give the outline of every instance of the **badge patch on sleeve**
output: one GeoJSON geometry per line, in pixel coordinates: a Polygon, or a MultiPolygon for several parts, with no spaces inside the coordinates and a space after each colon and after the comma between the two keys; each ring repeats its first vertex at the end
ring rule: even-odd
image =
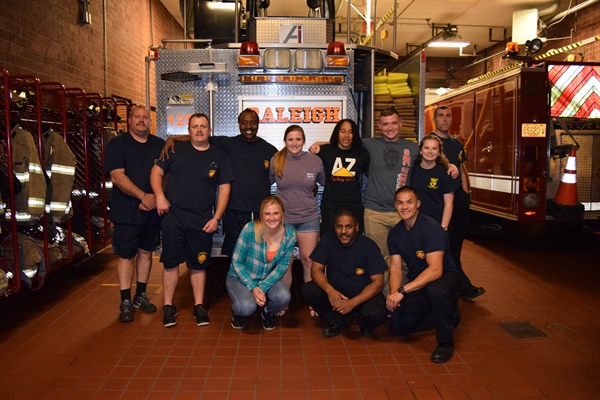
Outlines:
{"type": "Polygon", "coordinates": [[[356,275],[360,275],[359,276],[364,274],[365,272],[363,268],[356,268],[356,275]]]}
{"type": "Polygon", "coordinates": [[[208,256],[207,252],[201,252],[198,254],[198,258],[197,258],[199,263],[202,264],[207,260],[208,256]]]}
{"type": "Polygon", "coordinates": [[[416,255],[419,259],[425,259],[425,252],[422,250],[417,250],[416,255]]]}

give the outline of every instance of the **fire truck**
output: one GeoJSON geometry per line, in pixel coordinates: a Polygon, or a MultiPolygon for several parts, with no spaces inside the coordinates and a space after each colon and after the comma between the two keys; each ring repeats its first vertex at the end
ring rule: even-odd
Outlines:
{"type": "Polygon", "coordinates": [[[471,191],[471,210],[507,221],[557,223],[578,223],[592,230],[600,227],[600,64],[547,62],[533,67],[527,67],[516,64],[502,71],[474,79],[471,83],[427,103],[425,107],[425,133],[434,130],[433,114],[436,107],[443,105],[451,107],[453,118],[451,134],[461,140],[467,153],[467,166],[471,191]],[[564,219],[549,207],[559,187],[571,148],[576,148],[577,186],[577,200],[582,204],[583,214],[564,219]]]}
{"type": "Polygon", "coordinates": [[[246,108],[254,109],[260,117],[260,136],[280,149],[283,145],[284,129],[291,124],[301,125],[305,131],[307,144],[320,140],[328,141],[335,123],[344,118],[350,118],[358,122],[365,135],[373,135],[373,121],[373,76],[398,59],[395,54],[366,46],[336,42],[334,38],[334,20],[326,18],[258,17],[248,21],[249,40],[241,43],[222,43],[214,45],[210,39],[196,39],[193,44],[204,48],[180,49],[170,48],[172,40],[163,40],[163,46],[156,51],[155,69],[156,79],[156,132],[161,136],[187,134],[187,119],[195,112],[204,112],[210,117],[214,135],[234,136],[239,133],[237,115],[246,108]]]}
{"type": "Polygon", "coordinates": [[[155,57],[156,99],[156,133],[164,137],[187,133],[187,119],[195,112],[204,112],[210,117],[214,135],[238,135],[237,115],[245,108],[255,109],[260,119],[260,136],[280,149],[283,145],[283,132],[289,124],[301,124],[306,134],[306,144],[328,140],[333,127],[340,119],[351,118],[357,122],[364,137],[375,137],[376,101],[373,77],[389,69],[405,73],[410,76],[417,122],[414,134],[405,135],[416,140],[433,129],[433,110],[442,103],[453,110],[452,134],[462,141],[468,154],[467,166],[471,188],[472,210],[502,221],[535,222],[566,222],[548,212],[547,200],[555,197],[571,146],[577,149],[578,197],[584,208],[583,216],[568,221],[594,226],[600,225],[600,116],[598,108],[598,64],[564,64],[547,62],[535,67],[516,65],[480,78],[429,103],[425,103],[425,84],[426,58],[423,52],[406,60],[398,68],[395,54],[371,47],[335,41],[334,20],[326,18],[278,17],[256,17],[248,20],[248,42],[213,44],[210,39],[194,40],[194,49],[172,49],[170,44],[182,40],[164,40],[155,57]],[[572,98],[579,98],[587,93],[595,107],[583,102],[571,102],[566,112],[556,105],[572,98]],[[559,77],[550,85],[552,74],[559,77]],[[557,72],[566,67],[567,73],[557,72]]]}
{"type": "MultiPolygon", "coordinates": [[[[292,124],[301,125],[306,135],[305,151],[312,142],[328,141],[335,124],[346,117],[356,121],[364,135],[372,137],[374,130],[374,109],[373,76],[398,60],[395,54],[367,46],[337,42],[334,38],[334,19],[306,17],[255,17],[248,21],[248,40],[240,43],[213,43],[211,39],[191,39],[192,49],[170,48],[180,40],[163,40],[163,46],[157,50],[154,58],[156,86],[156,131],[158,136],[166,137],[187,134],[188,118],[197,111],[208,115],[214,136],[235,136],[239,134],[238,114],[245,109],[252,109],[257,112],[260,122],[259,136],[279,149],[284,146],[283,136],[286,128],[292,124]]],[[[214,237],[213,255],[218,257],[221,237],[219,233],[214,237]]]]}

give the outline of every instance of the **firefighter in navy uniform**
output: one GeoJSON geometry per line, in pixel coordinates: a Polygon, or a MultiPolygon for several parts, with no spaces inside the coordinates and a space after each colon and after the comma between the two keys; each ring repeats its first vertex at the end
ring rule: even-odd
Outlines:
{"type": "Polygon", "coordinates": [[[111,140],[106,150],[105,165],[105,174],[109,175],[113,184],[112,199],[109,217],[114,224],[113,245],[114,252],[119,256],[118,265],[118,276],[121,298],[119,321],[124,322],[133,321],[133,308],[138,308],[145,312],[156,312],[156,306],[150,302],[146,294],[146,289],[152,261],[152,251],[159,245],[160,221],[156,208],[156,200],[150,184],[150,172],[164,144],[164,140],[150,134],[150,114],[145,107],[133,107],[129,117],[130,131],[111,140]],[[135,265],[137,279],[136,294],[131,301],[131,287],[135,265]]]}
{"type": "MultiPolygon", "coordinates": [[[[230,160],[234,178],[231,188],[230,199],[223,218],[223,227],[224,239],[221,254],[231,256],[235,245],[241,231],[246,224],[260,215],[260,205],[263,199],[270,194],[269,168],[271,159],[277,151],[275,147],[257,135],[259,127],[259,117],[253,109],[245,109],[238,115],[239,135],[235,136],[210,136],[209,142],[224,151],[230,160]]],[[[189,135],[169,138],[161,155],[161,159],[168,157],[168,151],[174,151],[174,141],[189,140],[189,135]]]]}
{"type": "Polygon", "coordinates": [[[449,135],[449,131],[452,124],[452,112],[450,108],[446,106],[439,106],[434,111],[434,121],[436,128],[432,133],[441,139],[443,146],[444,154],[448,159],[450,163],[456,165],[461,172],[457,178],[457,189],[454,194],[454,200],[452,216],[448,228],[448,233],[450,245],[450,252],[459,273],[458,282],[458,290],[459,296],[465,299],[473,299],[482,295],[485,293],[485,289],[481,287],[477,287],[473,285],[462,268],[461,257],[462,246],[467,230],[470,200],[468,176],[465,165],[467,158],[462,143],[457,139],[449,135]]]}
{"type": "Polygon", "coordinates": [[[460,320],[456,291],[459,275],[452,258],[448,253],[449,245],[448,237],[437,221],[419,212],[420,203],[416,190],[408,185],[396,190],[394,204],[401,220],[390,232],[388,239],[390,254],[389,264],[390,274],[390,292],[386,300],[386,307],[391,312],[390,327],[392,334],[400,336],[431,329],[435,329],[437,345],[431,356],[431,361],[435,363],[445,363],[452,358],[454,351],[454,340],[453,333],[460,320]],[[403,285],[402,267],[404,261],[408,270],[407,281],[403,285]]]}
{"type": "Polygon", "coordinates": [[[231,165],[225,152],[209,143],[211,130],[208,116],[197,112],[188,119],[188,130],[190,141],[177,142],[175,151],[171,152],[168,159],[158,161],[152,169],[150,179],[156,198],[157,213],[163,217],[161,223],[163,249],[160,260],[164,264],[163,277],[163,326],[168,327],[176,326],[178,311],[174,303],[175,292],[179,279],[179,265],[185,261],[189,270],[194,300],[193,314],[199,327],[210,324],[210,318],[204,306],[204,297],[206,282],[206,271],[212,261],[212,239],[227,206],[233,177],[231,165]],[[168,173],[168,181],[165,188],[162,183],[168,173]]]}

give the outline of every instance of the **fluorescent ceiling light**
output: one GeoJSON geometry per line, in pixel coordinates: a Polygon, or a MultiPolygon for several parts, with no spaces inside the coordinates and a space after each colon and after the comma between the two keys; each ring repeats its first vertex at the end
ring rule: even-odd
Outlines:
{"type": "Polygon", "coordinates": [[[437,47],[458,48],[462,48],[467,46],[471,44],[468,42],[464,42],[444,41],[437,41],[429,44],[428,47],[437,47]]]}

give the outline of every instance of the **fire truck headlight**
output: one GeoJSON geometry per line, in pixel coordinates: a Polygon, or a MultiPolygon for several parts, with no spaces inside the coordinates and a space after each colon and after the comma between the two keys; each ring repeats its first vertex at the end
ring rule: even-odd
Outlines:
{"type": "Polygon", "coordinates": [[[298,49],[295,54],[295,62],[296,70],[303,71],[320,71],[323,65],[322,54],[320,50],[316,49],[298,49]]]}
{"type": "Polygon", "coordinates": [[[264,64],[265,70],[290,70],[291,66],[291,53],[289,49],[266,49],[264,52],[264,64]]]}
{"type": "Polygon", "coordinates": [[[526,193],[523,197],[523,204],[525,208],[538,208],[540,205],[540,198],[539,193],[526,193]]]}

